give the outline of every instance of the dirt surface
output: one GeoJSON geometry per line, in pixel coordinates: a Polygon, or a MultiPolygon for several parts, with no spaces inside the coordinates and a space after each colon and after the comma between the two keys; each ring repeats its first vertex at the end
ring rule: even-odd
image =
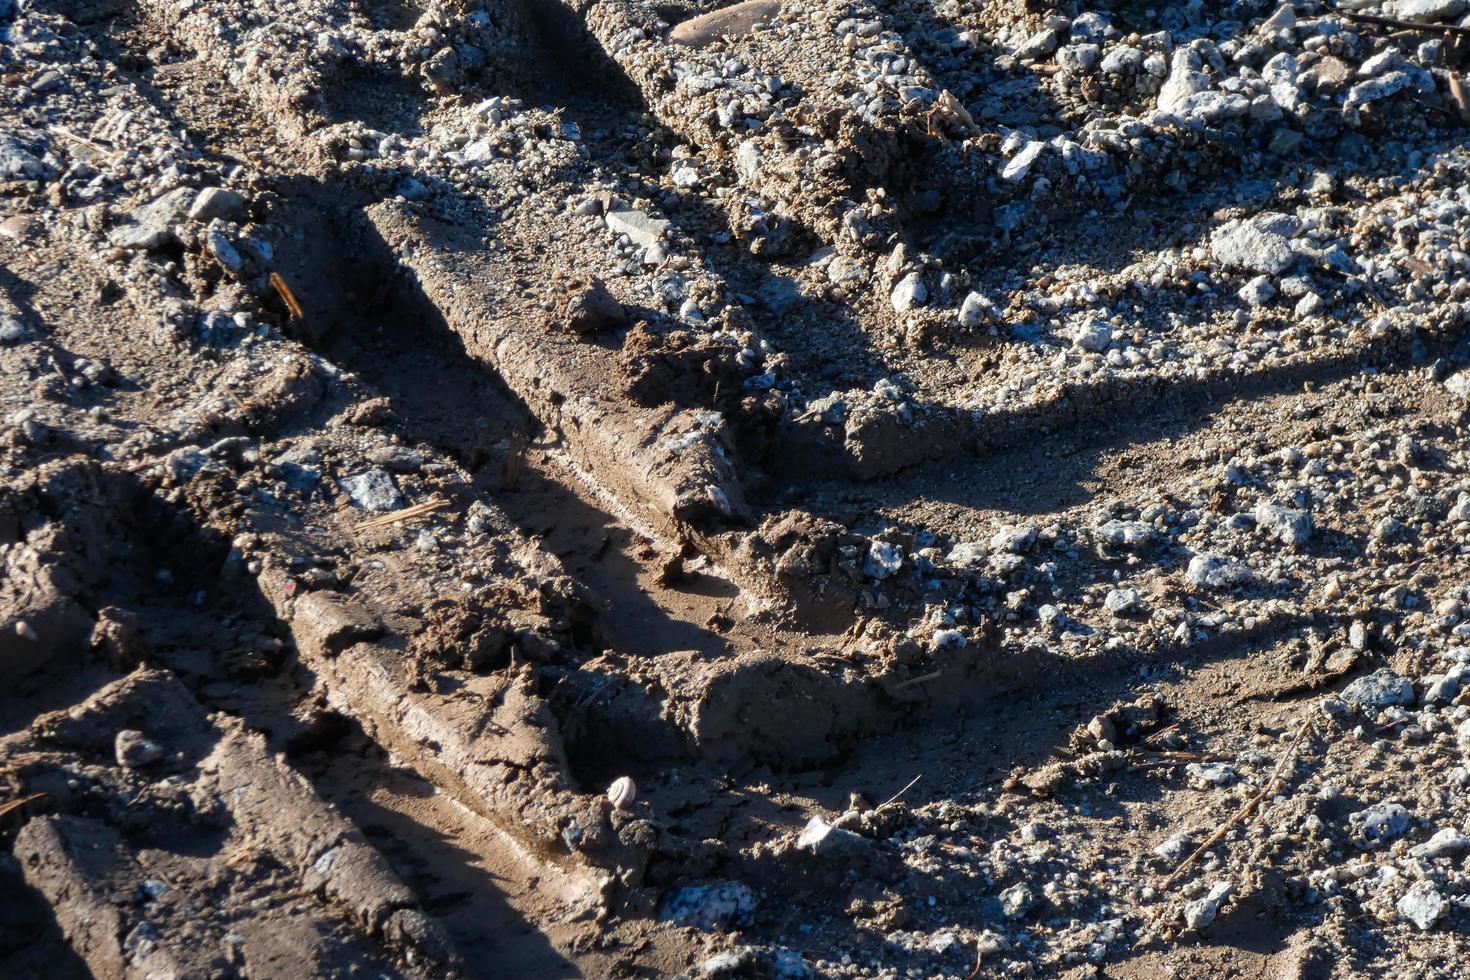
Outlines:
{"type": "Polygon", "coordinates": [[[220,0],[0,0],[0,879],[0,974],[9,977],[1461,977],[1470,929],[1470,209],[1464,0],[1343,5],[777,2],[220,0]]]}

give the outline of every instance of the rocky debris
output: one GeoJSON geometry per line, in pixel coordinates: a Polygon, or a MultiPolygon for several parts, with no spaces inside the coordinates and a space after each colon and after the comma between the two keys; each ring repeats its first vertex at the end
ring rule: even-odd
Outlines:
{"type": "Polygon", "coordinates": [[[709,930],[722,930],[748,924],[757,907],[756,897],[750,888],[737,882],[724,881],[695,886],[688,886],[675,890],[665,899],[660,914],[663,918],[709,930]]]}
{"type": "MultiPolygon", "coordinates": [[[[381,835],[473,950],[545,935],[546,974],[627,972],[615,949],[714,975],[804,970],[778,944],[812,950],[818,976],[989,972],[1051,976],[1094,969],[1194,970],[1227,935],[1172,941],[1219,878],[1318,953],[1364,975],[1442,961],[1462,912],[1465,595],[1464,288],[1467,158],[1454,108],[1455,45],[1303,7],[1069,11],[875,4],[744,5],[696,15],[624,0],[551,9],[550,20],[638,94],[557,107],[560,67],[512,5],[363,9],[331,0],[250,5],[145,2],[121,33],[108,6],[3,5],[0,263],[21,288],[0,290],[7,495],[0,502],[4,650],[12,716],[137,663],[171,660],[225,731],[241,716],[300,772],[381,835]],[[1324,693],[1277,789],[1174,890],[1158,881],[1210,833],[1188,814],[1231,810],[1270,780],[1308,691],[1324,693]],[[920,763],[927,800],[875,808],[857,799],[805,850],[788,820],[887,779],[892,757],[920,763]],[[533,928],[485,932],[480,884],[461,885],[428,840],[447,842],[513,878],[504,900],[533,928]],[[117,553],[92,550],[73,503],[97,499],[125,524],[140,585],[115,595],[117,553]],[[687,888],[714,887],[734,912],[648,920],[687,888]],[[435,507],[387,524],[353,516],[377,496],[435,507]],[[89,462],[64,489],[39,494],[34,474],[75,459],[89,462]],[[1409,894],[1422,879],[1444,903],[1425,937],[1409,894]],[[269,627],[217,603],[221,590],[265,599],[269,627]],[[1025,754],[1085,717],[1061,762],[1025,754]],[[925,724],[980,692],[990,696],[935,737],[925,724]],[[1373,657],[1397,671],[1386,684],[1348,676],[1373,657]],[[1141,829],[1166,840],[1156,860],[1124,844],[1141,829]],[[183,214],[150,215],[166,194],[192,188],[183,214]],[[626,771],[645,773],[636,792],[596,792],[626,771]],[[1136,697],[1169,692],[1169,724],[1136,697]],[[1392,799],[1412,817],[1379,817],[1366,802],[1392,799]]],[[[8,813],[45,875],[61,880],[95,854],[116,854],[116,874],[45,893],[77,949],[176,954],[174,972],[209,972],[238,943],[170,911],[175,900],[201,910],[203,871],[162,892],[138,836],[192,822],[152,800],[198,767],[151,718],[127,717],[89,741],[81,779],[8,813]],[[139,769],[118,763],[120,730],[163,748],[139,769]],[[167,932],[123,929],[156,904],[167,932]]],[[[359,908],[343,883],[364,852],[294,854],[258,805],[223,816],[274,847],[216,878],[257,921],[286,907],[337,972],[401,973],[425,925],[390,887],[359,908]]],[[[267,802],[298,796],[259,772],[267,802]]]]}

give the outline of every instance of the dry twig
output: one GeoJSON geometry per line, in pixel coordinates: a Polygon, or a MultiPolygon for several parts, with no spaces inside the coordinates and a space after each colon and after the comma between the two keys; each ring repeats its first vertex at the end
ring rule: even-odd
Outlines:
{"type": "Polygon", "coordinates": [[[431,500],[402,509],[361,523],[354,529],[361,532],[388,526],[421,517],[450,505],[450,501],[439,496],[431,500]]]}
{"type": "Polygon", "coordinates": [[[883,803],[879,805],[876,809],[881,809],[899,800],[904,794],[921,780],[923,774],[915,775],[915,777],[899,791],[883,803]]]}
{"type": "Polygon", "coordinates": [[[1235,825],[1251,815],[1269,795],[1273,793],[1284,774],[1288,761],[1294,757],[1295,751],[1311,725],[1313,714],[1309,711],[1296,735],[1282,756],[1265,786],[1245,803],[1174,870],[1164,882],[1165,889],[1170,886],[1209,849],[1225,837],[1235,825]]]}
{"type": "Polygon", "coordinates": [[[12,800],[0,805],[0,818],[27,804],[48,795],[43,792],[38,792],[12,800]]]}
{"type": "Polygon", "coordinates": [[[938,678],[944,673],[941,669],[896,683],[893,688],[895,690],[901,690],[920,683],[938,678]]]}
{"type": "Polygon", "coordinates": [[[1452,70],[1447,71],[1449,93],[1455,105],[1459,117],[1462,122],[1470,123],[1470,105],[1459,72],[1452,70]]]}

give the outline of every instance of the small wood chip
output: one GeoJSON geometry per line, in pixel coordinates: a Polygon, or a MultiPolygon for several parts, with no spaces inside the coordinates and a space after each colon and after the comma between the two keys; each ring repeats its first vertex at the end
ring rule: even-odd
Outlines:
{"type": "Polygon", "coordinates": [[[287,307],[293,319],[304,320],[304,312],[289,286],[279,274],[273,271],[269,276],[270,283],[287,307]]]}

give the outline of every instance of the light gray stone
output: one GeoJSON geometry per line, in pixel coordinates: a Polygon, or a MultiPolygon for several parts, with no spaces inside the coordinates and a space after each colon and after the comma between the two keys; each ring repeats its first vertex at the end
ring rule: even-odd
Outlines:
{"type": "Polygon", "coordinates": [[[373,468],[343,479],[339,482],[339,486],[348,496],[354,506],[367,511],[390,511],[398,509],[403,505],[402,497],[389,474],[381,468],[373,468]]]}
{"type": "Polygon", "coordinates": [[[896,312],[904,313],[925,305],[928,299],[928,291],[920,274],[916,272],[904,276],[894,288],[890,297],[893,308],[896,312]]]}
{"type": "Polygon", "coordinates": [[[1222,225],[1212,233],[1210,247],[1215,260],[1225,268],[1240,269],[1262,274],[1277,275],[1285,271],[1295,260],[1296,255],[1283,229],[1295,220],[1288,217],[1268,214],[1253,218],[1233,220],[1222,225]],[[1285,222],[1276,220],[1278,217],[1287,218],[1285,222]]]}
{"type": "Polygon", "coordinates": [[[1306,544],[1314,534],[1315,528],[1312,515],[1306,511],[1289,508],[1274,503],[1262,501],[1254,509],[1254,516],[1258,526],[1271,536],[1285,544],[1296,547],[1306,544]]]}
{"type": "Polygon", "coordinates": [[[130,250],[153,250],[174,239],[173,228],[187,217],[188,211],[197,193],[192,189],[184,187],[172,190],[138,209],[133,215],[133,223],[113,229],[110,235],[111,244],[130,250]]]}
{"type": "Polygon", "coordinates": [[[646,248],[661,240],[671,224],[668,220],[656,218],[635,210],[623,209],[608,212],[604,219],[607,226],[616,233],[626,235],[633,243],[646,248]]]}
{"type": "Polygon", "coordinates": [[[1221,881],[1213,884],[1205,896],[1186,905],[1184,912],[1185,926],[1191,930],[1200,930],[1208,927],[1216,920],[1221,909],[1234,891],[1234,883],[1227,881],[1221,881]]]}
{"type": "Polygon", "coordinates": [[[1342,700],[1367,708],[1381,709],[1389,706],[1414,704],[1415,698],[1412,682],[1387,668],[1383,668],[1371,674],[1356,679],[1341,692],[1342,700]]]}
{"type": "Polygon", "coordinates": [[[206,222],[217,218],[222,219],[236,216],[244,208],[245,198],[237,192],[217,187],[208,187],[199,191],[188,211],[188,217],[193,220],[206,222]]]}
{"type": "Polygon", "coordinates": [[[1197,588],[1224,589],[1248,583],[1254,579],[1254,574],[1250,568],[1243,563],[1222,555],[1210,553],[1202,553],[1194,556],[1187,567],[1185,578],[1188,584],[1197,588]]]}

